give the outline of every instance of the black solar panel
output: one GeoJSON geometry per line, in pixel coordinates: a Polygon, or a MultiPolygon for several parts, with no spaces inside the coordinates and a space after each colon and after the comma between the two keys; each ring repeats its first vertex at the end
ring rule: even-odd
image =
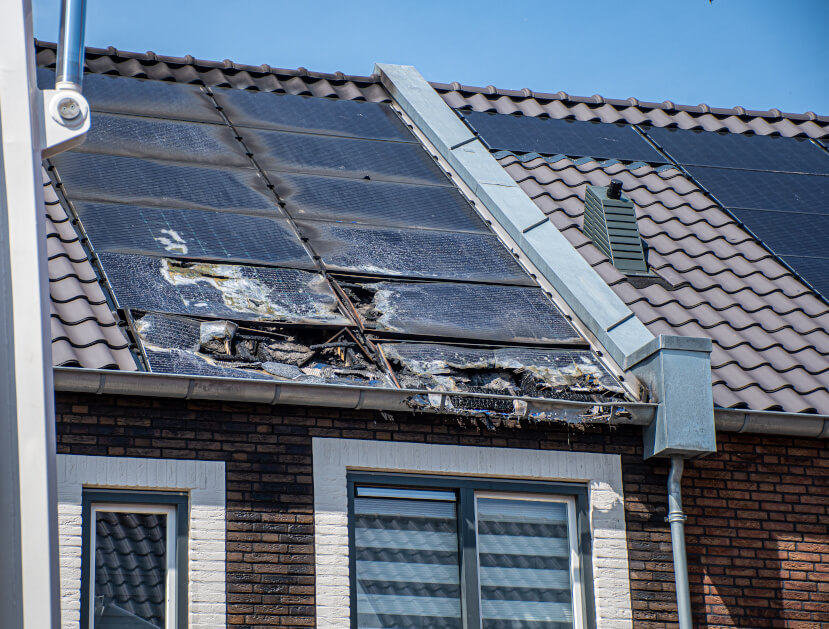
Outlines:
{"type": "Polygon", "coordinates": [[[268,176],[280,196],[286,203],[287,209],[294,218],[318,218],[342,222],[350,222],[407,227],[423,227],[464,231],[488,232],[488,228],[470,205],[456,189],[448,187],[395,183],[337,177],[325,177],[269,172],[268,176]]]}
{"type": "Polygon", "coordinates": [[[379,282],[362,286],[372,297],[356,307],[365,323],[375,329],[410,334],[511,342],[566,343],[581,342],[581,338],[554,305],[539,288],[451,283],[430,283],[379,282]]]}
{"type": "Polygon", "coordinates": [[[230,127],[226,126],[202,123],[166,120],[144,117],[99,113],[92,113],[91,128],[86,140],[76,151],[91,152],[156,159],[174,160],[189,163],[247,167],[251,164],[241,144],[236,140],[230,127]]]}
{"type": "Polygon", "coordinates": [[[778,255],[795,255],[829,257],[829,212],[825,214],[816,214],[743,209],[733,208],[732,213],[778,255]]]}
{"type": "Polygon", "coordinates": [[[726,207],[734,207],[754,209],[768,209],[784,211],[798,211],[825,214],[829,214],[829,177],[824,176],[728,169],[697,166],[687,167],[688,172],[726,207]]]}
{"type": "Polygon", "coordinates": [[[441,231],[363,227],[318,221],[298,221],[300,231],[310,239],[310,243],[328,269],[370,275],[461,280],[532,285],[532,280],[521,268],[495,235],[445,232],[441,231]]]}
{"type": "Polygon", "coordinates": [[[504,150],[525,153],[532,152],[551,155],[562,154],[573,157],[591,157],[597,159],[611,159],[665,163],[666,159],[662,156],[630,125],[601,123],[475,112],[462,112],[461,114],[490,150],[504,150]]]}
{"type": "Polygon", "coordinates": [[[120,307],[185,315],[247,320],[336,325],[347,325],[349,321],[339,313],[337,300],[327,282],[321,275],[293,269],[257,267],[199,262],[188,262],[137,255],[104,252],[99,254],[100,262],[120,307]]]}
{"type": "Polygon", "coordinates": [[[790,172],[795,173],[829,174],[829,156],[807,139],[801,139],[731,133],[721,133],[652,127],[647,127],[646,134],[680,164],[790,172]]]}
{"type": "Polygon", "coordinates": [[[805,280],[826,299],[829,300],[829,258],[825,257],[785,256],[780,257],[805,280]]]}
{"type": "Polygon", "coordinates": [[[355,178],[382,179],[414,183],[450,184],[433,160],[419,144],[368,140],[252,129],[241,129],[240,134],[262,168],[326,175],[337,175],[355,178]]]}
{"type": "Polygon", "coordinates": [[[258,263],[314,269],[315,265],[286,219],[274,219],[219,212],[193,210],[148,208],[119,204],[103,204],[87,202],[75,202],[75,208],[96,252],[106,251],[194,259],[224,260],[239,263],[258,263]]]}
{"type": "Polygon", "coordinates": [[[213,92],[216,100],[232,124],[236,126],[264,128],[285,131],[296,131],[375,139],[416,142],[415,138],[388,104],[375,103],[266,92],[256,92],[244,90],[215,88],[213,92]]]}
{"type": "Polygon", "coordinates": [[[72,200],[88,200],[122,202],[138,205],[151,205],[232,211],[270,216],[284,216],[261,176],[254,169],[246,169],[187,166],[137,158],[69,151],[50,158],[66,188],[67,196],[72,200]]]}

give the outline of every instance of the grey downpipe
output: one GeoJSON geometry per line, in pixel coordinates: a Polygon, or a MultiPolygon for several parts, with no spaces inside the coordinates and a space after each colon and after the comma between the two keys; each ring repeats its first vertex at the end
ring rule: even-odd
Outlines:
{"type": "Polygon", "coordinates": [[[685,542],[685,532],[684,525],[686,517],[682,509],[681,481],[684,468],[684,459],[680,456],[674,454],[671,458],[671,466],[668,481],[668,498],[669,508],[666,521],[670,523],[679,623],[680,629],[692,629],[692,621],[688,569],[685,542]]]}
{"type": "Polygon", "coordinates": [[[86,0],[63,0],[61,7],[60,32],[57,54],[56,81],[56,89],[72,89],[81,93],[83,75],[84,53],[85,22],[86,0]]]}

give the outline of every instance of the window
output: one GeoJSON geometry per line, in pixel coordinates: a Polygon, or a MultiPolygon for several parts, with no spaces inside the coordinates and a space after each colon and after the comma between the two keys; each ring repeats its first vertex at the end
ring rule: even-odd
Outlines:
{"type": "Polygon", "coordinates": [[[91,629],[127,628],[132,629],[183,629],[187,624],[188,495],[184,492],[152,492],[117,490],[83,490],[81,626],[91,629]]]}
{"type": "Polygon", "coordinates": [[[361,629],[408,627],[415,629],[556,629],[592,626],[586,573],[589,569],[590,549],[579,547],[591,538],[578,532],[587,528],[587,489],[586,485],[498,480],[477,480],[397,474],[349,473],[348,480],[352,628],[361,629]]]}

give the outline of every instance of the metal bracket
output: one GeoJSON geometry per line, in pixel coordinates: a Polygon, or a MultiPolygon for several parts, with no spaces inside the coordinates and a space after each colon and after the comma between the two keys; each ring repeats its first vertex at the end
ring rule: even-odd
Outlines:
{"type": "Polygon", "coordinates": [[[40,91],[40,96],[42,111],[44,145],[42,149],[42,155],[44,159],[78,146],[84,142],[90,126],[90,118],[89,105],[84,96],[74,89],[49,89],[40,91]]]}

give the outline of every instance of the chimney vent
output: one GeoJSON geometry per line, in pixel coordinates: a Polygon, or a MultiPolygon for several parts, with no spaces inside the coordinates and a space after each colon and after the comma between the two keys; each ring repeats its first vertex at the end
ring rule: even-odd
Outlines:
{"type": "Polygon", "coordinates": [[[633,202],[622,193],[622,181],[612,180],[609,187],[588,186],[585,193],[584,232],[593,242],[600,249],[610,258],[615,267],[624,273],[634,275],[644,275],[649,274],[641,237],[639,231],[633,202]]]}

